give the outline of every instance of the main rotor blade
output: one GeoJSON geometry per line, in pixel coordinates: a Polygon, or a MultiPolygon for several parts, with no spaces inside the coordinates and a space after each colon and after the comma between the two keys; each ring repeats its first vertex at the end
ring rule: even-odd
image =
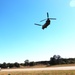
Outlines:
{"type": "Polygon", "coordinates": [[[49,15],[47,11],[47,18],[49,18],[49,15]]]}
{"type": "Polygon", "coordinates": [[[45,19],[40,21],[40,22],[45,21],[43,20],[47,20],[45,19]]]}
{"type": "Polygon", "coordinates": [[[56,20],[56,18],[50,18],[48,19],[55,20],[56,20]]]}
{"type": "Polygon", "coordinates": [[[34,25],[42,26],[42,25],[34,23],[36,24],[34,25]]]}

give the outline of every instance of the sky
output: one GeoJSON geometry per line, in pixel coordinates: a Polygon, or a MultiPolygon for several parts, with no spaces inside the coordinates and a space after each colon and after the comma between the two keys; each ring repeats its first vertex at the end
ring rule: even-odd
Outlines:
{"type": "Polygon", "coordinates": [[[50,56],[51,57],[54,55],[59,55],[64,58],[75,58],[75,0],[0,0],[0,63],[7,62],[5,63],[11,62],[9,63],[16,62],[23,63],[27,58],[30,61],[39,61],[50,60],[50,56]],[[46,29],[42,30],[42,27],[34,25],[34,23],[37,23],[42,25],[46,22],[45,21],[41,22],[40,21],[47,18],[47,12],[49,13],[49,17],[52,18],[56,18],[56,20],[51,20],[51,23],[46,29]]]}

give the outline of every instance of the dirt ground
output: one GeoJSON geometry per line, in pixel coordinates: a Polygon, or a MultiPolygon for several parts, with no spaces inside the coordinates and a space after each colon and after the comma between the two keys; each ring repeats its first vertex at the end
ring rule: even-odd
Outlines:
{"type": "Polygon", "coordinates": [[[25,68],[13,69],[1,69],[1,71],[36,71],[49,70],[75,70],[75,66],[63,66],[61,67],[51,67],[39,68],[25,68]]]}

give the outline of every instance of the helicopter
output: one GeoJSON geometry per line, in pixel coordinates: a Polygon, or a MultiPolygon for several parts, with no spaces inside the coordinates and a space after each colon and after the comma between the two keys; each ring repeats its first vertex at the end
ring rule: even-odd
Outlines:
{"type": "Polygon", "coordinates": [[[46,21],[44,25],[34,23],[36,24],[34,25],[42,26],[43,31],[44,29],[48,27],[46,26],[49,26],[51,22],[51,20],[56,20],[56,18],[49,18],[49,13],[47,11],[47,19],[41,20],[40,22],[47,20],[46,21]]]}

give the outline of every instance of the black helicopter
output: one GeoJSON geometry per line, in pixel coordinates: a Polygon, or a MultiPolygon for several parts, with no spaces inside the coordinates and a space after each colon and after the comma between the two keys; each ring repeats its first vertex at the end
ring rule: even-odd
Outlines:
{"type": "Polygon", "coordinates": [[[47,11],[47,19],[42,20],[39,22],[45,21],[43,20],[47,20],[46,21],[44,25],[36,24],[35,22],[35,25],[42,26],[42,30],[43,29],[47,28],[48,24],[49,26],[51,22],[50,20],[56,20],[56,18],[49,18],[49,15],[47,11]]]}

